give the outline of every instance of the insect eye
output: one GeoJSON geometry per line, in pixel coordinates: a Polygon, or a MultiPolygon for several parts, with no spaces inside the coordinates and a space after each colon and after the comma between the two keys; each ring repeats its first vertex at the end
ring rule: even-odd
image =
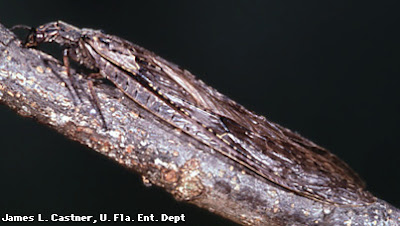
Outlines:
{"type": "Polygon", "coordinates": [[[24,44],[27,47],[37,47],[38,45],[39,44],[44,41],[44,37],[43,33],[41,33],[36,30],[32,30],[30,34],[28,36],[24,44]]]}
{"type": "Polygon", "coordinates": [[[44,38],[44,37],[43,33],[37,33],[35,37],[36,38],[36,42],[41,43],[39,42],[43,42],[44,38]]]}

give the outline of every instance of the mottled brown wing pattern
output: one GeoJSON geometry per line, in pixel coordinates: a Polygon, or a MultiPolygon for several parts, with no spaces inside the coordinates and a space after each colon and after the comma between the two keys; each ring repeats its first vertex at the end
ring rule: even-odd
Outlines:
{"type": "MultiPolygon", "coordinates": [[[[374,202],[375,198],[370,193],[365,190],[365,185],[358,175],[345,163],[335,156],[323,148],[295,133],[277,124],[270,122],[263,117],[257,115],[231,100],[210,87],[207,87],[203,82],[196,80],[191,76],[188,76],[188,82],[197,90],[202,92],[201,99],[198,103],[204,102],[207,104],[201,106],[225,117],[232,120],[234,123],[223,122],[231,133],[246,145],[249,145],[258,151],[250,154],[254,157],[257,156],[262,159],[262,168],[268,169],[272,169],[274,173],[269,172],[268,176],[270,180],[289,189],[314,198],[323,200],[334,203],[348,205],[361,205],[374,202]]],[[[164,61],[165,67],[170,67],[177,71],[176,74],[183,75],[189,75],[171,63],[171,65],[164,61]]],[[[253,150],[250,148],[245,148],[245,150],[253,150]]]]}
{"type": "Polygon", "coordinates": [[[374,202],[373,196],[365,191],[365,187],[361,179],[349,166],[334,155],[310,141],[293,132],[247,110],[243,107],[205,84],[186,71],[143,48],[113,36],[106,36],[103,41],[120,45],[124,45],[127,52],[118,54],[126,54],[126,58],[136,62],[137,66],[141,68],[145,76],[169,98],[187,111],[190,115],[210,128],[232,144],[242,154],[238,157],[240,162],[245,162],[260,175],[277,184],[295,192],[320,201],[346,205],[362,205],[374,202]]]}
{"type": "MultiPolygon", "coordinates": [[[[70,56],[76,61],[90,68],[96,68],[134,101],[164,120],[182,129],[193,137],[247,168],[250,172],[262,177],[273,183],[296,193],[318,201],[339,205],[366,205],[375,201],[374,197],[365,190],[365,186],[360,178],[348,165],[326,150],[301,136],[250,111],[197,79],[189,72],[163,59],[150,51],[115,36],[109,35],[90,29],[79,29],[63,22],[54,22],[39,27],[45,38],[41,42],[57,42],[69,48],[70,56]]],[[[33,47],[39,43],[33,33],[31,42],[33,47]]]]}

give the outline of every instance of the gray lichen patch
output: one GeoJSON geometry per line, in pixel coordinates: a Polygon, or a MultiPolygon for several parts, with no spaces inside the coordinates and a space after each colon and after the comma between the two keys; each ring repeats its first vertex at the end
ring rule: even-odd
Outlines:
{"type": "Polygon", "coordinates": [[[180,168],[179,172],[180,176],[177,185],[174,190],[173,194],[177,200],[192,200],[199,197],[203,193],[205,188],[201,181],[200,176],[201,172],[199,168],[199,162],[195,159],[191,159],[185,163],[183,167],[180,168]]]}

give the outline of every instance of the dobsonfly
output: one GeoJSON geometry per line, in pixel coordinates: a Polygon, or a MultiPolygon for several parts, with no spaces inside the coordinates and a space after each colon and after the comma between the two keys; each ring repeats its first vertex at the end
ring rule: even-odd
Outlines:
{"type": "MultiPolygon", "coordinates": [[[[371,204],[376,198],[365,189],[365,185],[358,175],[345,163],[330,152],[297,134],[250,111],[213,89],[194,77],[191,73],[167,61],[146,49],[115,36],[106,34],[100,31],[86,28],[80,29],[61,21],[46,23],[31,31],[25,43],[25,47],[35,47],[44,42],[55,42],[64,47],[64,56],[69,58],[90,69],[97,69],[101,76],[109,80],[130,99],[140,106],[174,127],[179,129],[200,142],[245,168],[249,172],[259,176],[274,184],[298,194],[320,202],[336,205],[361,206],[371,204]]],[[[64,59],[64,64],[69,63],[64,59]]]]}

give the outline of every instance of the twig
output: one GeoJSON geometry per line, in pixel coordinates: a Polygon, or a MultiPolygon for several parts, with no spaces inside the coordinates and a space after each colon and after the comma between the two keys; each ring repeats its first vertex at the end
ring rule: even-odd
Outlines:
{"type": "MultiPolygon", "coordinates": [[[[191,203],[242,224],[269,225],[311,225],[315,224],[332,225],[362,225],[366,224],[377,225],[397,225],[400,220],[400,211],[384,201],[379,200],[373,204],[363,207],[339,207],[314,201],[285,190],[262,179],[250,175],[244,174],[227,159],[214,154],[212,150],[186,135],[158,120],[153,115],[137,106],[126,98],[112,86],[102,85],[95,88],[108,129],[103,129],[102,122],[86,96],[82,94],[82,103],[76,104],[75,93],[69,89],[70,85],[64,69],[57,60],[37,50],[22,48],[15,36],[0,24],[0,100],[23,116],[36,118],[40,122],[47,125],[66,136],[87,146],[132,170],[141,174],[145,181],[162,187],[177,199],[191,203]]],[[[88,93],[87,80],[82,76],[78,82],[83,88],[83,93],[88,93]]]]}

